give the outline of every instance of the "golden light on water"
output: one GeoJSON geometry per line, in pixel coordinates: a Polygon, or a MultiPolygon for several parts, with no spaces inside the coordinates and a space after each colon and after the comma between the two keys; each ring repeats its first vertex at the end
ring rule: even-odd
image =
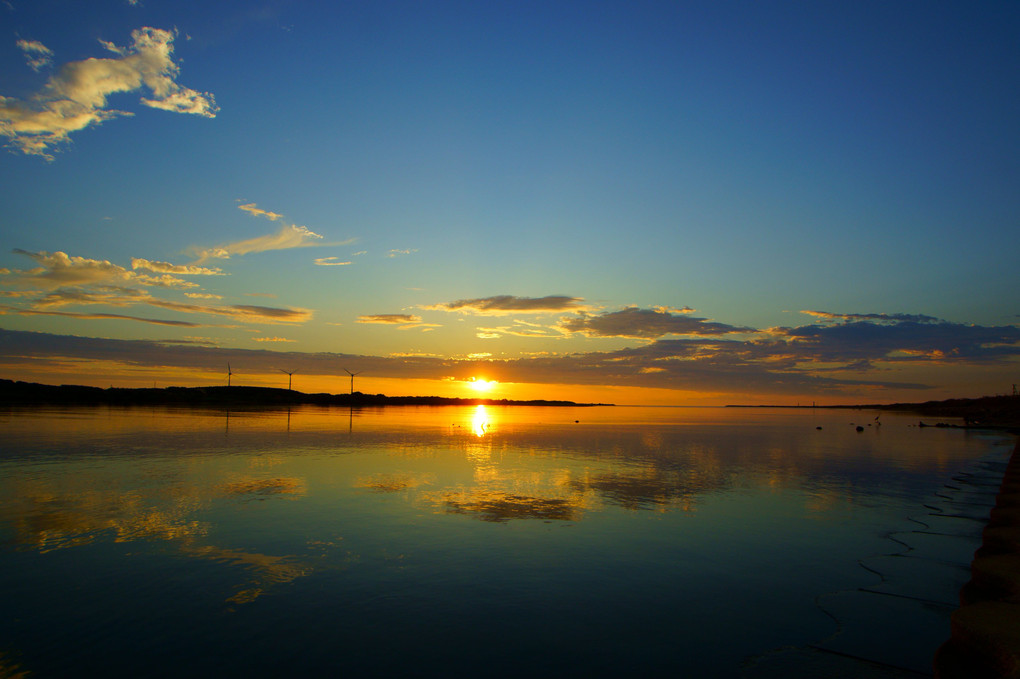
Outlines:
{"type": "Polygon", "coordinates": [[[484,437],[490,428],[488,413],[484,405],[478,405],[475,410],[472,419],[472,430],[477,437],[484,437]]]}

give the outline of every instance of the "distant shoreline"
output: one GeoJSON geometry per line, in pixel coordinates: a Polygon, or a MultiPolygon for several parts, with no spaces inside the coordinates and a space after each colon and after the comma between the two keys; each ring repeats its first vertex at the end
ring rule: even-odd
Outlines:
{"type": "Polygon", "coordinates": [[[912,403],[841,405],[727,405],[728,408],[849,409],[864,409],[916,413],[921,416],[932,418],[944,417],[963,418],[964,425],[947,425],[939,423],[928,423],[932,426],[951,426],[962,427],[1007,429],[1020,434],[1020,396],[1001,395],[967,399],[952,399],[912,403]]]}
{"type": "Polygon", "coordinates": [[[578,407],[612,406],[604,403],[580,403],[563,400],[520,400],[423,396],[389,396],[356,392],[350,394],[306,393],[286,389],[266,387],[235,386],[141,388],[104,388],[74,385],[49,385],[0,379],[0,405],[187,405],[200,406],[215,405],[254,406],[315,405],[350,407],[355,406],[464,405],[578,407]]]}

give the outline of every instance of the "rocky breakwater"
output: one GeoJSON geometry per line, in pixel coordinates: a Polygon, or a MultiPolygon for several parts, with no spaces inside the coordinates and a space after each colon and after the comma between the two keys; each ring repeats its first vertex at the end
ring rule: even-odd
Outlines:
{"type": "Polygon", "coordinates": [[[1020,678],[1020,442],[1014,450],[986,528],[983,533],[983,543],[975,554],[971,569],[971,581],[964,586],[960,595],[961,606],[951,616],[951,638],[939,648],[934,661],[935,679],[985,679],[1020,678]]]}

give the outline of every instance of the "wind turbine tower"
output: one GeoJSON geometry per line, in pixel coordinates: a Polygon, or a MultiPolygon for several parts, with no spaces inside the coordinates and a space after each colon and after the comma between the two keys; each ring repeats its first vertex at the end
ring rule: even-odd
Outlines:
{"type": "Polygon", "coordinates": [[[233,374],[231,370],[230,364],[228,361],[228,382],[227,386],[230,387],[231,385],[231,378],[232,374],[233,374]]]}
{"type": "Polygon", "coordinates": [[[288,380],[288,390],[292,390],[292,377],[295,371],[288,371],[281,369],[277,369],[288,375],[289,379],[288,380]]]}
{"type": "Polygon", "coordinates": [[[351,390],[350,392],[352,396],[354,392],[354,376],[360,374],[364,371],[352,372],[346,369],[343,369],[351,376],[351,390]]]}

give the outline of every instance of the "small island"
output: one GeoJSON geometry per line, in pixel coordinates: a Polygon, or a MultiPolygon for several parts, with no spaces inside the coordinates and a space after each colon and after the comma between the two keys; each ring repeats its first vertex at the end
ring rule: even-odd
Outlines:
{"type": "Polygon", "coordinates": [[[307,405],[353,407],[378,406],[434,406],[457,405],[584,407],[613,405],[600,403],[579,403],[562,400],[520,400],[426,396],[389,396],[356,392],[346,394],[308,393],[280,388],[241,386],[178,387],[154,388],[104,388],[75,385],[49,385],[0,379],[0,403],[7,406],[56,404],[65,405],[116,405],[241,406],[245,407],[307,405]]]}

